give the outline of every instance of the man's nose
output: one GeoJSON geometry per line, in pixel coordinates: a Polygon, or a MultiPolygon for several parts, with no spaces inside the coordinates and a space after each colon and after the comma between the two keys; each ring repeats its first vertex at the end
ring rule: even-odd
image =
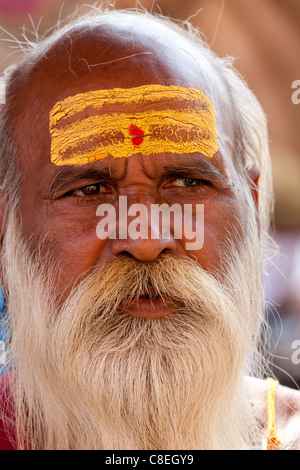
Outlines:
{"type": "Polygon", "coordinates": [[[163,253],[170,254],[174,254],[176,250],[176,241],[171,237],[167,239],[159,238],[161,239],[145,239],[139,238],[135,240],[130,238],[124,239],[116,239],[111,241],[111,251],[114,257],[123,254],[129,254],[138,260],[142,262],[150,262],[154,261],[163,253]]]}
{"type": "Polygon", "coordinates": [[[177,240],[174,239],[173,232],[173,228],[168,218],[163,222],[163,217],[153,217],[152,208],[157,205],[156,195],[154,194],[153,189],[145,184],[133,184],[127,187],[126,195],[119,197],[118,216],[116,239],[111,239],[111,252],[113,256],[117,256],[121,254],[129,254],[142,262],[150,262],[154,261],[163,253],[170,254],[174,254],[177,249],[177,240]]]}

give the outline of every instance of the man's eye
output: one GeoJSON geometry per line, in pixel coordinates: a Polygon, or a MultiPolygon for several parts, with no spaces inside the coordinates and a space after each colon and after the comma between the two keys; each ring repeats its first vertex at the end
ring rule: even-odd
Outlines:
{"type": "Polygon", "coordinates": [[[85,186],[81,188],[79,188],[70,192],[69,195],[85,197],[89,196],[93,196],[97,195],[101,193],[105,193],[106,192],[106,188],[103,184],[99,183],[95,184],[93,184],[85,186]]]}
{"type": "Polygon", "coordinates": [[[185,177],[179,177],[174,180],[172,184],[173,185],[177,187],[189,187],[198,186],[204,184],[209,185],[211,184],[207,181],[200,179],[191,178],[185,177]]]}

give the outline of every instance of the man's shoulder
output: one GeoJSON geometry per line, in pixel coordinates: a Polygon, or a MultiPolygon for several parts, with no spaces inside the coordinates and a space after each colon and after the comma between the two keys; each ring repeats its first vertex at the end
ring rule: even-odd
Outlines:
{"type": "MultiPolygon", "coordinates": [[[[279,438],[282,444],[277,449],[290,450],[295,449],[300,450],[300,391],[279,384],[276,390],[275,399],[276,421],[278,438],[279,438]]],[[[260,424],[264,430],[267,430],[268,420],[268,404],[267,400],[268,392],[268,381],[255,378],[247,378],[247,382],[252,400],[260,424]]]]}

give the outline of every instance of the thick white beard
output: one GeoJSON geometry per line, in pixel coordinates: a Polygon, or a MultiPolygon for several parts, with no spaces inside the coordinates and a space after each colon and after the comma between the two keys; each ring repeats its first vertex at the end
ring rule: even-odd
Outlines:
{"type": "Polygon", "coordinates": [[[53,288],[48,281],[51,263],[41,257],[41,263],[34,262],[16,229],[16,219],[12,217],[7,230],[4,252],[5,274],[9,294],[8,307],[12,339],[10,347],[10,361],[14,369],[14,401],[18,448],[50,449],[239,449],[260,447],[261,438],[244,381],[244,376],[248,371],[247,359],[255,349],[255,343],[261,321],[259,259],[257,236],[248,236],[240,253],[234,254],[232,248],[224,261],[222,282],[205,271],[195,262],[164,257],[150,268],[125,257],[117,258],[113,264],[90,275],[77,286],[61,309],[55,306],[53,288]],[[134,298],[150,283],[159,292],[183,303],[171,316],[160,319],[137,318],[126,314],[120,306],[130,292],[134,298]]]}

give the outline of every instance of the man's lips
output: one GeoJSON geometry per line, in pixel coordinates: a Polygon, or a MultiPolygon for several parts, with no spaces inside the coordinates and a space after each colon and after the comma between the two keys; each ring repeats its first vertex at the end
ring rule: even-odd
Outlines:
{"type": "Polygon", "coordinates": [[[168,298],[155,297],[153,298],[147,295],[140,297],[131,299],[129,303],[126,306],[125,310],[130,314],[137,317],[152,318],[158,318],[165,317],[171,314],[175,307],[173,302],[168,298]]]}

